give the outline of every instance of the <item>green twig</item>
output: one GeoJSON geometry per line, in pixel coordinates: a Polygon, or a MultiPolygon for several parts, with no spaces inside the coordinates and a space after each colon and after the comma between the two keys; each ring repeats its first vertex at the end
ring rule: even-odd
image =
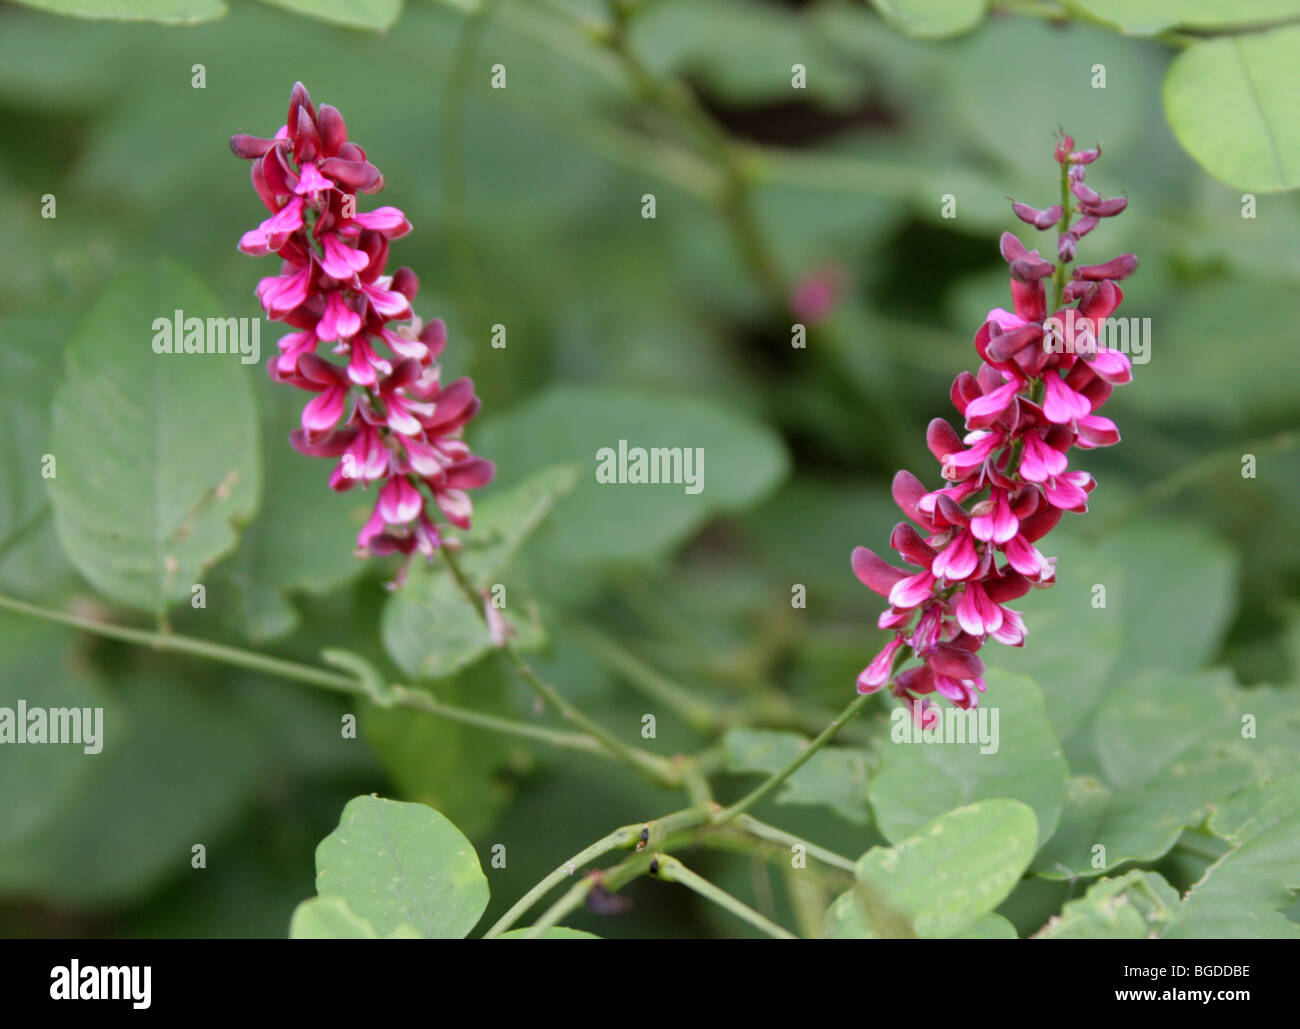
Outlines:
{"type": "Polygon", "coordinates": [[[677,859],[666,853],[655,854],[651,867],[651,872],[666,881],[679,883],[763,932],[775,938],[786,939],[798,939],[794,935],[688,868],[677,859]]]}

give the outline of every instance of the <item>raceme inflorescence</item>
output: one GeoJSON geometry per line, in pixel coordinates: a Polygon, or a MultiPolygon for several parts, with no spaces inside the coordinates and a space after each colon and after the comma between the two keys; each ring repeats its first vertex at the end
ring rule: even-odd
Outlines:
{"type": "Polygon", "coordinates": [[[984,687],[984,665],[977,653],[989,637],[1011,646],[1024,646],[1027,631],[1020,613],[1003,605],[1055,580],[1055,562],[1034,545],[1057,525],[1064,511],[1085,512],[1095,481],[1088,472],[1069,468],[1068,452],[1112,445],[1120,440],[1115,423],[1097,414],[1116,386],[1131,380],[1131,363],[1125,354],[1104,345],[1104,324],[1124,296],[1117,283],[1137,269],[1137,258],[1128,252],[1101,264],[1070,267],[1079,241],[1104,219],[1121,213],[1127,200],[1102,197],[1085,184],[1085,172],[1101,150],[1074,151],[1074,140],[1064,135],[1054,152],[1061,169],[1061,201],[1043,211],[1015,202],[1014,215],[1040,231],[1059,226],[1055,263],[1042,257],[1009,232],[1002,235],[999,249],[1010,267],[1013,310],[991,309],[973,341],[982,362],[977,375],[964,370],[951,386],[951,400],[964,419],[967,434],[961,437],[945,419],[934,419],[927,429],[927,445],[940,464],[945,487],[930,491],[906,469],[896,474],[891,491],[899,507],[927,536],[903,521],[895,526],[889,544],[916,573],[897,568],[863,546],[853,550],[852,567],[861,582],[890,601],[877,624],[894,634],[858,677],[858,692],[872,693],[888,685],[925,727],[939,715],[926,696],[937,693],[962,709],[974,707],[984,687]],[[1053,287],[1053,307],[1047,307],[1047,283],[1053,287]]]}
{"type": "Polygon", "coordinates": [[[291,93],[286,122],[271,139],[239,134],[230,139],[233,153],[252,162],[250,178],[271,216],[241,238],[239,248],[250,255],[276,254],[283,261],[279,275],[262,278],[256,291],[268,316],[298,330],[282,338],[268,368],[272,379],[317,394],[306,405],[290,443],[303,454],[340,458],[329,481],[335,491],[379,483],[374,511],[357,538],[358,554],[422,553],[430,559],[441,543],[440,531],[430,515],[429,499],[451,524],[468,530],[472,504],[466,490],[485,485],[495,473],[492,462],[473,456],[461,438],[464,426],[480,409],[471,381],[464,377],[444,386],[436,359],[446,344],[446,327],[440,318],[424,323],[411,311],[419,280],[407,266],[384,275],[390,241],[411,231],[403,211],[389,205],[366,212],[357,211],[357,196],[381,191],[385,179],[358,144],[348,140],[342,115],[329,104],[314,108],[305,87],[297,82],[291,93]],[[347,356],[346,364],[325,360],[317,349],[332,344],[332,353],[347,356]]]}

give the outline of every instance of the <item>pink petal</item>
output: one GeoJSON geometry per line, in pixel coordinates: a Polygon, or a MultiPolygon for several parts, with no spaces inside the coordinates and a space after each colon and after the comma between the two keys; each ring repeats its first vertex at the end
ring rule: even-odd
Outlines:
{"type": "Polygon", "coordinates": [[[1043,405],[1044,415],[1052,422],[1058,424],[1068,424],[1077,418],[1085,416],[1091,412],[1091,404],[1087,397],[1071,389],[1053,370],[1045,374],[1046,392],[1043,405]]]}

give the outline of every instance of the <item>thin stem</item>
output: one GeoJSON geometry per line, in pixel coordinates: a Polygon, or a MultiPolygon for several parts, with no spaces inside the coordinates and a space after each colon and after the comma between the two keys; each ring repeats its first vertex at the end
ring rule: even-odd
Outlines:
{"type": "MultiPolygon", "coordinates": [[[[554,708],[561,716],[599,741],[610,755],[660,785],[676,789],[681,781],[670,762],[658,756],[641,751],[627,745],[593,719],[585,714],[536,673],[509,641],[505,640],[498,645],[498,649],[520,677],[535,693],[554,708]]],[[[487,618],[483,598],[466,575],[448,547],[441,547],[441,552],[457,584],[466,598],[486,624],[487,618]]]]}
{"type": "Polygon", "coordinates": [[[677,859],[665,853],[655,854],[651,868],[652,873],[665,881],[678,883],[684,886],[770,936],[781,939],[798,939],[794,935],[688,868],[677,859]]]}
{"type": "Polygon", "coordinates": [[[608,870],[591,873],[564,893],[542,916],[530,929],[525,938],[531,939],[539,937],[585,903],[592,890],[598,886],[610,892],[615,892],[628,882],[644,874],[649,868],[653,860],[652,854],[646,852],[632,855],[608,870]]]}
{"type": "Polygon", "coordinates": [[[627,849],[635,845],[640,838],[645,827],[639,823],[621,827],[585,848],[545,877],[520,898],[496,923],[484,933],[483,939],[493,939],[508,929],[552,888],[573,875],[576,871],[612,850],[627,849]]]}
{"type": "Polygon", "coordinates": [[[699,699],[652,667],[624,647],[588,626],[572,623],[569,627],[587,649],[610,669],[618,673],[652,699],[662,703],[676,712],[692,727],[699,731],[705,732],[719,728],[719,719],[711,704],[699,699]]]}
{"type": "Polygon", "coordinates": [[[735,820],[736,827],[751,835],[764,840],[790,847],[798,845],[804,847],[808,855],[829,866],[856,874],[856,863],[851,860],[778,828],[767,824],[747,814],[739,814],[735,820]]]}
{"type": "Polygon", "coordinates": [[[716,823],[725,822],[742,814],[773,791],[811,759],[843,726],[857,715],[874,694],[860,694],[792,761],[734,804],[718,813],[712,820],[716,823]]]}
{"type": "Polygon", "coordinates": [[[308,665],[267,656],[243,649],[167,632],[156,632],[101,622],[30,604],[14,598],[0,595],[0,609],[71,627],[98,636],[147,647],[156,651],[186,654],[349,695],[362,697],[418,711],[479,728],[542,742],[564,749],[603,754],[603,747],[594,737],[531,725],[441,703],[428,693],[396,684],[385,686],[380,697],[376,697],[372,688],[356,678],[308,665]]]}

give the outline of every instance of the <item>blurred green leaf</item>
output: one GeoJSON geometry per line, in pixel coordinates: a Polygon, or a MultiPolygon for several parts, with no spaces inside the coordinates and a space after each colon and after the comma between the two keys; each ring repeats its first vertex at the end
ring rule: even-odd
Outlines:
{"type": "Polygon", "coordinates": [[[130,21],[152,21],[176,25],[193,24],[221,17],[228,11],[224,0],[16,0],[21,4],[51,13],[94,19],[108,19],[130,21]]]}
{"type": "MultiPolygon", "coordinates": [[[[353,912],[342,896],[313,897],[299,904],[293,913],[288,934],[291,939],[377,939],[379,935],[371,924],[353,912]]],[[[406,923],[401,923],[385,938],[421,938],[420,934],[406,923]]]]}
{"type": "Polygon", "coordinates": [[[123,687],[123,707],[105,709],[105,753],[93,758],[97,763],[91,784],[42,831],[0,855],[0,894],[21,894],[75,908],[102,909],[129,903],[164,881],[205,873],[191,868],[191,847],[202,843],[213,861],[230,824],[255,795],[263,759],[243,719],[218,697],[200,692],[188,684],[136,677],[123,687]]]}
{"type": "Polygon", "coordinates": [[[475,505],[471,531],[462,535],[466,547],[460,560],[462,569],[478,589],[488,589],[497,575],[510,561],[522,545],[538,528],[560,498],[572,491],[578,477],[578,468],[571,466],[544,469],[509,491],[493,491],[475,505]]]}
{"type": "MultiPolygon", "coordinates": [[[[1300,71],[1294,55],[1300,43],[1300,27],[1285,27],[1264,33],[1237,35],[1198,43],[1179,54],[1169,68],[1164,87],[1164,102],[1169,121],[1180,142],[1210,174],[1240,190],[1265,193],[1300,186],[1300,133],[1296,132],[1300,71]]],[[[1276,18],[1280,12],[1274,10],[1268,18],[1276,18]]]]}
{"type": "Polygon", "coordinates": [[[329,488],[330,462],[297,453],[288,442],[289,432],[299,425],[300,408],[310,399],[298,390],[274,383],[260,375],[256,394],[261,415],[261,448],[265,471],[262,502],[256,517],[242,530],[237,552],[218,566],[212,578],[233,584],[237,609],[236,625],[246,637],[258,641],[274,639],[295,629],[300,619],[289,598],[295,592],[322,594],[356,578],[366,566],[355,554],[356,534],[366,521],[374,502],[374,492],[355,490],[340,494],[329,488]]]}
{"type": "Polygon", "coordinates": [[[484,422],[475,436],[475,450],[496,460],[503,485],[518,481],[532,469],[557,464],[577,464],[582,468],[574,494],[557,504],[550,530],[537,546],[556,562],[584,565],[603,560],[644,561],[666,552],[713,514],[742,508],[764,496],[787,473],[787,458],[780,440],[766,427],[708,400],[595,386],[555,386],[507,414],[484,422]],[[622,439],[629,447],[703,449],[703,465],[694,471],[704,489],[691,495],[683,484],[599,483],[595,475],[598,451],[608,447],[616,452],[622,439]]]}
{"type": "Polygon", "coordinates": [[[1300,772],[1268,785],[1255,786],[1230,802],[1225,813],[1210,823],[1234,843],[1234,848],[1214,863],[1186,897],[1175,923],[1164,934],[1165,938],[1222,939],[1300,938],[1300,926],[1281,911],[1293,903],[1300,886],[1300,772]]]}
{"type": "Polygon", "coordinates": [[[1065,905],[1060,916],[1052,919],[1036,937],[1044,939],[1146,939],[1157,935],[1176,917],[1180,896],[1158,873],[1134,871],[1120,877],[1102,879],[1092,885],[1084,896],[1065,905]]]}
{"type": "Polygon", "coordinates": [[[261,483],[257,422],[246,370],[235,355],[156,354],[152,348],[154,318],[172,319],[176,309],[188,319],[219,315],[217,302],[202,284],[174,265],[159,263],[122,273],[96,302],[65,351],[65,376],[55,395],[52,450],[58,462],[50,490],[60,541],[72,562],[100,591],[117,602],[158,613],[190,593],[209,565],[232,549],[237,541],[233,525],[249,518],[257,506],[261,483]]]}
{"type": "Polygon", "coordinates": [[[16,534],[31,527],[48,505],[43,460],[49,448],[50,406],[59,370],[57,355],[61,349],[63,329],[59,322],[44,316],[13,316],[0,319],[0,485],[0,548],[2,552],[16,534]]]}
{"type": "Polygon", "coordinates": [[[377,30],[388,30],[402,12],[402,0],[261,0],[261,2],[313,18],[343,26],[377,30]]]}
{"type": "Polygon", "coordinates": [[[871,781],[871,805],[881,832],[893,842],[917,833],[922,824],[961,805],[990,798],[1012,798],[1026,803],[1035,812],[1038,840],[1047,841],[1055,831],[1064,800],[1068,771],[1058,740],[1049,722],[1042,693],[1030,678],[990,669],[986,676],[987,689],[978,708],[964,713],[948,707],[942,713],[956,725],[961,718],[962,742],[916,740],[906,708],[895,708],[890,742],[882,743],[881,765],[871,781]],[[990,744],[981,743],[981,726],[989,730],[990,744]],[[986,747],[997,746],[992,753],[982,753],[986,747]]]}
{"type": "Polygon", "coordinates": [[[9,709],[16,722],[8,727],[14,738],[5,739],[0,747],[0,838],[0,852],[35,832],[69,809],[81,791],[110,758],[115,741],[105,739],[102,727],[108,726],[114,733],[128,723],[120,707],[86,666],[71,630],[5,614],[0,617],[0,708],[9,709]],[[71,743],[19,744],[16,738],[20,702],[29,710],[76,709],[85,745],[71,743]],[[102,712],[101,733],[95,745],[102,749],[97,753],[87,753],[88,735],[95,733],[95,710],[102,712]]]}
{"type": "MultiPolygon", "coordinates": [[[[790,804],[823,804],[853,823],[864,824],[869,820],[867,801],[867,756],[864,751],[843,747],[824,747],[784,782],[777,795],[778,802],[790,804]]],[[[734,728],[727,731],[723,739],[726,766],[729,771],[772,775],[793,761],[808,744],[808,740],[797,733],[734,728]]]]}
{"type": "MultiPolygon", "coordinates": [[[[544,939],[600,939],[595,934],[560,926],[553,926],[544,931],[539,938],[544,939]]],[[[510,930],[500,934],[496,939],[507,939],[524,938],[531,930],[531,926],[522,928],[510,930]]]]}
{"type": "Polygon", "coordinates": [[[923,39],[939,39],[952,37],[971,30],[981,23],[987,15],[988,0],[871,0],[872,4],[892,27],[910,36],[923,39]]]}
{"type": "Polygon", "coordinates": [[[1012,891],[1035,851],[1035,815],[1028,806],[1010,799],[989,799],[956,809],[926,824],[917,833],[891,847],[875,847],[858,860],[858,885],[838,897],[827,914],[827,935],[837,938],[942,938],[955,936],[987,915],[1012,891]]]}
{"type": "Polygon", "coordinates": [[[958,932],[953,934],[951,938],[958,939],[1017,939],[1018,935],[1014,925],[1000,914],[991,913],[983,916],[975,922],[958,932]]]}
{"type": "Polygon", "coordinates": [[[1086,777],[1072,781],[1059,830],[1036,857],[1035,872],[1050,878],[1094,877],[1129,861],[1151,861],[1168,852],[1186,826],[1198,824],[1213,806],[1246,785],[1255,773],[1250,741],[1245,740],[1229,678],[1219,673],[1181,674],[1170,671],[1150,671],[1111,694],[1096,714],[1094,733],[1106,784],[1086,777]]]}
{"type": "Polygon", "coordinates": [[[444,815],[424,805],[360,796],[346,804],[338,827],[316,848],[317,888],[322,897],[339,896],[381,935],[387,935],[408,924],[427,938],[463,938],[472,929],[488,903],[489,888],[471,843],[444,815]]]}
{"type": "Polygon", "coordinates": [[[1153,35],[1179,26],[1193,29],[1210,30],[1274,22],[1300,14],[1300,2],[1295,0],[1145,0],[1064,0],[1067,8],[1133,35],[1153,35]]]}

